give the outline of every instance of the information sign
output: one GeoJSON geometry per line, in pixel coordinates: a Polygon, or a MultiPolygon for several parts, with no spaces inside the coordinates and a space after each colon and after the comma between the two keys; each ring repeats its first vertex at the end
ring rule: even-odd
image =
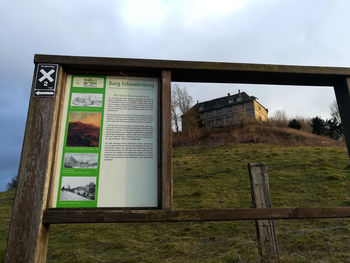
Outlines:
{"type": "Polygon", "coordinates": [[[85,76],[67,75],[66,95],[59,141],[59,155],[56,173],[54,207],[158,207],[158,132],[157,126],[158,78],[139,78],[108,76],[85,76]]]}

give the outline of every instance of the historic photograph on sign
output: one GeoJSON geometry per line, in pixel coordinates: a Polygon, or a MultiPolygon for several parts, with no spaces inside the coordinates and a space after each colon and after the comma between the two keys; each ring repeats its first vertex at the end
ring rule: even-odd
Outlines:
{"type": "Polygon", "coordinates": [[[72,111],[69,115],[69,120],[67,138],[66,146],[71,147],[99,147],[99,141],[101,122],[101,112],[82,112],[72,111]]]}
{"type": "Polygon", "coordinates": [[[76,87],[91,88],[103,88],[104,86],[104,78],[102,77],[83,76],[80,77],[74,76],[73,80],[73,84],[72,87],[76,87]]]}
{"type": "Polygon", "coordinates": [[[92,169],[97,168],[98,160],[98,153],[65,153],[64,160],[64,168],[90,168],[92,169]]]}
{"type": "Polygon", "coordinates": [[[96,179],[96,177],[62,177],[62,180],[60,194],[60,201],[90,201],[95,199],[96,179]]]}
{"type": "Polygon", "coordinates": [[[103,96],[102,94],[90,93],[72,93],[71,102],[71,106],[90,107],[102,107],[102,100],[103,96]]]}

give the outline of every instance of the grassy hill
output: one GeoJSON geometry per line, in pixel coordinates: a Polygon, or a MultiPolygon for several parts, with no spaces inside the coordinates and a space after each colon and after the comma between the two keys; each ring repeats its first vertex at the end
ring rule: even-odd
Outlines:
{"type": "Polygon", "coordinates": [[[11,213],[13,200],[14,196],[14,191],[13,190],[5,192],[0,192],[0,261],[1,263],[5,252],[7,235],[8,235],[8,227],[10,220],[11,213]]]}
{"type": "MultiPolygon", "coordinates": [[[[251,207],[250,187],[247,166],[247,162],[261,162],[268,165],[272,207],[317,207],[346,206],[350,205],[350,165],[346,149],[341,147],[280,146],[267,144],[237,144],[230,146],[212,146],[178,147],[173,150],[174,178],[174,209],[243,208],[251,207]]],[[[254,221],[238,221],[234,222],[121,224],[98,224],[52,225],[50,231],[50,239],[47,262],[258,262],[258,254],[256,242],[254,221]]],[[[275,220],[275,224],[281,262],[346,262],[350,257],[350,219],[323,219],[321,220],[275,220]]],[[[10,211],[12,192],[0,193],[0,262],[4,252],[10,211]]]]}

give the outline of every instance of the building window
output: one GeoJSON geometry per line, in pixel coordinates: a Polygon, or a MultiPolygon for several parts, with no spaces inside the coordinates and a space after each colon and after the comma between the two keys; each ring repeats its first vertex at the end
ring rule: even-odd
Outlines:
{"type": "Polygon", "coordinates": [[[261,107],[259,106],[258,105],[258,110],[261,111],[261,107]]]}

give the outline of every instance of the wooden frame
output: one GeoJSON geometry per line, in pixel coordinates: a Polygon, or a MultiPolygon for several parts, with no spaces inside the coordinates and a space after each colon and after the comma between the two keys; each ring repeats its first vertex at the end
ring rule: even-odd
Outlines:
{"type": "Polygon", "coordinates": [[[172,211],[172,204],[171,126],[170,108],[171,104],[171,81],[188,82],[246,83],[257,84],[304,85],[319,86],[333,86],[334,88],[343,124],[347,148],[350,155],[350,68],[293,66],[180,61],[109,58],[39,55],[35,55],[33,63],[54,63],[59,65],[59,72],[57,90],[55,97],[49,98],[35,97],[31,96],[19,171],[18,185],[11,220],[5,258],[5,262],[45,262],[50,224],[69,223],[147,222],[214,221],[237,220],[323,218],[350,217],[350,207],[328,208],[277,208],[209,210],[190,210],[172,211]],[[50,208],[52,201],[52,178],[55,166],[55,154],[57,150],[57,134],[60,123],[62,104],[66,74],[94,74],[158,76],[161,81],[161,128],[160,154],[161,166],[161,201],[159,205],[162,210],[132,210],[110,209],[54,209],[50,208]]]}
{"type": "Polygon", "coordinates": [[[142,70],[151,74],[160,74],[161,71],[169,71],[171,75],[171,81],[180,82],[198,82],[231,83],[267,84],[284,85],[328,86],[333,86],[334,88],[341,117],[343,125],[347,148],[350,157],[350,115],[345,113],[350,112],[350,68],[332,67],[321,67],[277,65],[209,62],[185,61],[154,60],[138,59],[85,57],[67,56],[35,55],[34,63],[56,63],[63,66],[67,71],[77,71],[112,72],[121,72],[125,71],[136,72],[142,70]]]}

